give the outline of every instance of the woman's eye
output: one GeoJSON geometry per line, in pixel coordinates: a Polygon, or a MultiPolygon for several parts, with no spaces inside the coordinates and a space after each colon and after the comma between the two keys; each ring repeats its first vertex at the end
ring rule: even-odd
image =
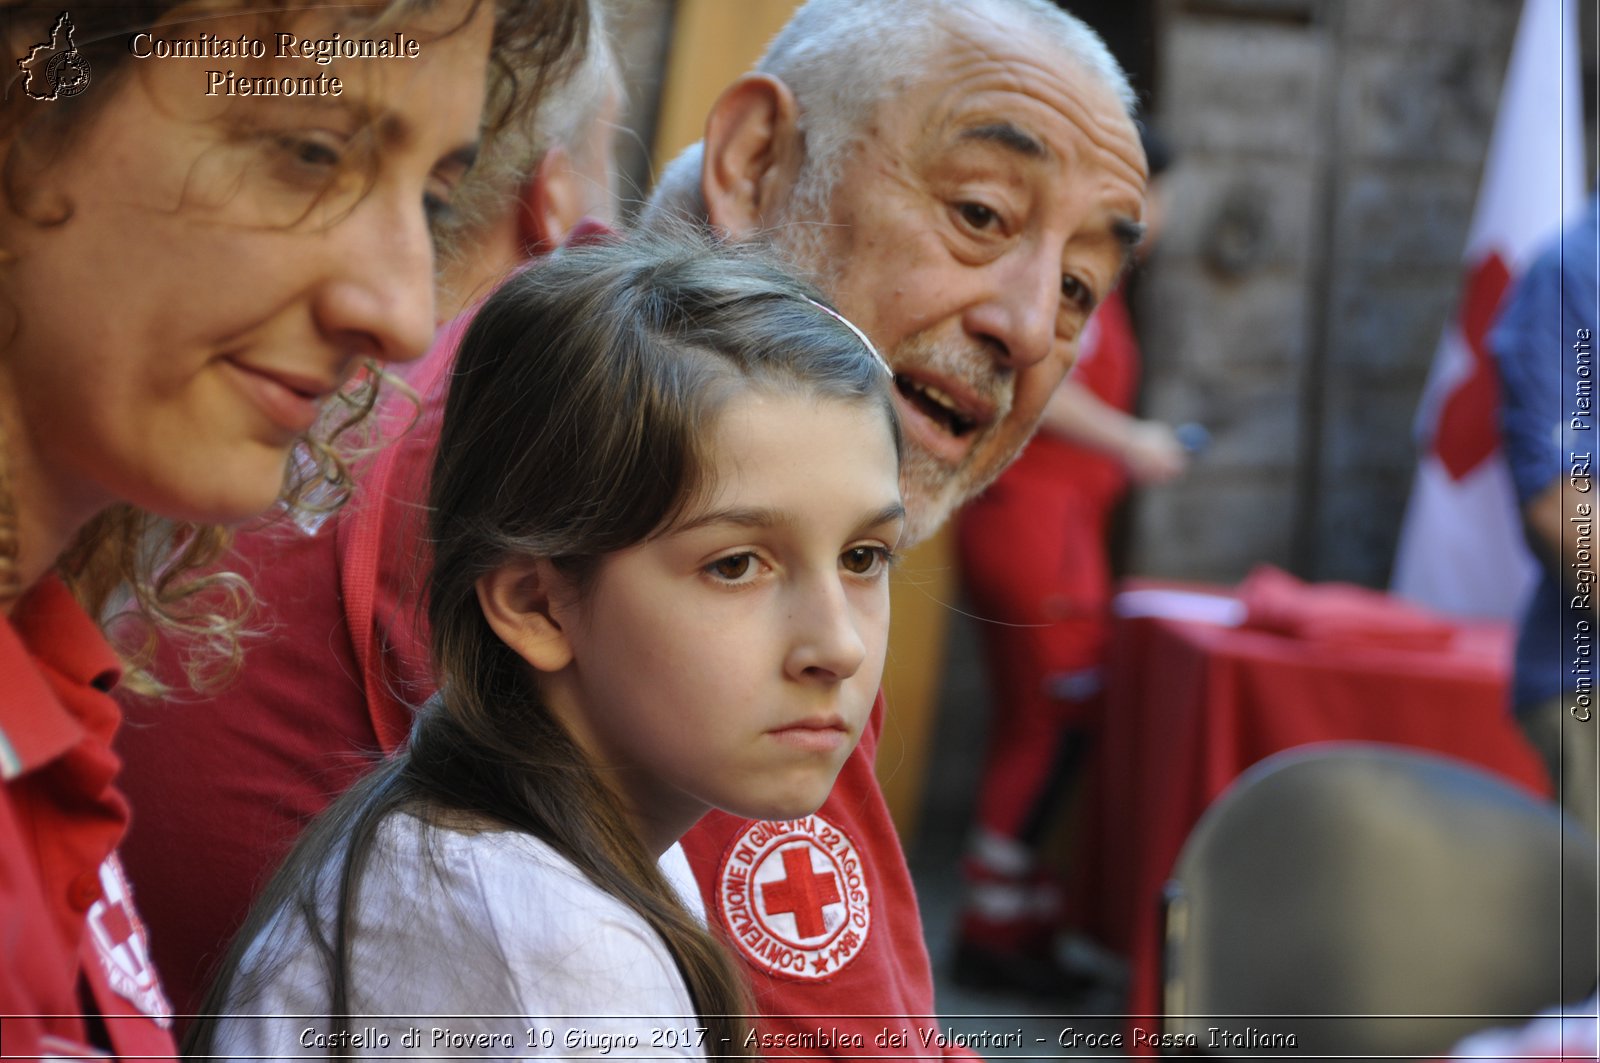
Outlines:
{"type": "Polygon", "coordinates": [[[425,194],[423,198],[423,211],[434,229],[443,229],[447,228],[456,221],[456,213],[449,197],[430,192],[425,194]]]}
{"type": "Polygon", "coordinates": [[[338,167],[342,159],[341,149],[330,137],[316,134],[298,134],[279,136],[279,146],[298,164],[307,168],[330,169],[338,167]]]}
{"type": "Polygon", "coordinates": [[[858,546],[845,551],[840,557],[841,565],[846,571],[856,575],[867,575],[874,574],[889,564],[890,558],[888,549],[880,546],[858,546]]]}
{"type": "Polygon", "coordinates": [[[747,552],[721,558],[706,565],[706,571],[719,579],[729,582],[738,582],[744,580],[755,571],[755,557],[747,552]]]}
{"type": "Polygon", "coordinates": [[[983,230],[990,228],[998,222],[998,215],[994,210],[980,203],[974,202],[960,203],[957,208],[964,222],[974,229],[983,230]]]}

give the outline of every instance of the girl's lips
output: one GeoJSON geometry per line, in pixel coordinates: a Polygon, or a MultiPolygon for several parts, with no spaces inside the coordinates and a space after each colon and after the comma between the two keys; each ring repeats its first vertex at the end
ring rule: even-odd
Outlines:
{"type": "Polygon", "coordinates": [[[772,737],[782,743],[807,752],[829,753],[847,747],[851,737],[843,720],[835,717],[804,720],[766,732],[772,737]]]}
{"type": "Polygon", "coordinates": [[[294,435],[308,431],[315,423],[320,413],[322,402],[327,393],[320,383],[292,375],[267,371],[249,366],[226,357],[223,362],[235,382],[258,409],[277,426],[294,435]]]}

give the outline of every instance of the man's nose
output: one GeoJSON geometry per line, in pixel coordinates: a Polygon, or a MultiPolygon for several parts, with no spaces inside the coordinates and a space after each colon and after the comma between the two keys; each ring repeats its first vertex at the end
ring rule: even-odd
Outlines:
{"type": "Polygon", "coordinates": [[[1055,344],[1061,296],[1061,276],[1059,260],[1044,253],[1043,249],[1028,249],[1019,247],[986,268],[988,289],[969,309],[965,322],[968,333],[989,342],[1001,363],[1015,370],[1023,369],[1047,358],[1055,344]]]}

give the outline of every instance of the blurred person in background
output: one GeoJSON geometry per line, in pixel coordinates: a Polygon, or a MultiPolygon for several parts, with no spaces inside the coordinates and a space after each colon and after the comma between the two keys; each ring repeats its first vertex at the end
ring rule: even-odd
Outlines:
{"type": "Polygon", "coordinates": [[[1585,212],[1546,246],[1513,288],[1488,337],[1501,387],[1501,422],[1504,447],[1521,506],[1525,537],[1540,565],[1538,583],[1521,619],[1516,650],[1512,697],[1518,721],[1549,768],[1563,809],[1593,835],[1600,831],[1600,744],[1597,740],[1595,628],[1600,622],[1600,597],[1596,584],[1596,501],[1592,468],[1596,448],[1593,392],[1596,334],[1600,324],[1600,278],[1596,275],[1600,241],[1600,211],[1593,195],[1585,212]]]}
{"type": "Polygon", "coordinates": [[[617,224],[619,195],[616,148],[625,96],[615,47],[610,37],[606,0],[591,0],[590,36],[583,62],[541,99],[533,122],[503,131],[475,165],[473,175],[456,196],[450,238],[443,252],[439,284],[439,320],[448,322],[489,294],[508,274],[561,245],[575,230],[598,232],[617,224]]]}
{"type": "Polygon", "coordinates": [[[1524,1026],[1493,1029],[1474,1034],[1457,1044],[1450,1059],[1479,1063],[1548,1063],[1588,1061],[1600,1058],[1600,995],[1595,995],[1580,1003],[1550,1010],[1524,1026]]]}
{"type": "MultiPolygon", "coordinates": [[[[1009,988],[1060,997],[1086,987],[1096,968],[1081,947],[1061,957],[1061,886],[1041,851],[1086,750],[1101,701],[1103,667],[1109,641],[1113,575],[1109,542],[1111,519],[1132,484],[1162,484],[1182,474],[1188,460],[1172,427],[1134,415],[1141,358],[1122,286],[1118,287],[1090,318],[1077,362],[1046,405],[1039,431],[1017,460],[957,517],[957,547],[964,587],[977,619],[991,697],[989,735],[972,833],[963,865],[965,888],[954,959],[956,980],[973,988],[1009,988]]],[[[1170,149],[1148,126],[1139,128],[1151,174],[1141,258],[1159,233],[1162,175],[1171,162],[1170,149]]]]}

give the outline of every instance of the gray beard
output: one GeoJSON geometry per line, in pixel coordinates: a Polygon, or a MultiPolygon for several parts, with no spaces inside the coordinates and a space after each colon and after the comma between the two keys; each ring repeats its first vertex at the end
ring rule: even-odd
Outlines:
{"type": "MultiPolygon", "coordinates": [[[[901,487],[907,514],[901,545],[912,546],[934,535],[958,507],[991,484],[1010,460],[984,470],[967,461],[954,469],[907,438],[901,462],[901,487]]],[[[826,191],[803,175],[779,224],[769,232],[769,241],[791,267],[837,302],[826,272],[829,260],[826,191]]],[[[897,347],[883,352],[891,366],[937,364],[946,371],[956,369],[965,359],[961,352],[947,350],[914,336],[897,347]]],[[[994,425],[1002,424],[1011,406],[1012,390],[1009,380],[990,377],[987,397],[995,404],[994,425]]]]}

